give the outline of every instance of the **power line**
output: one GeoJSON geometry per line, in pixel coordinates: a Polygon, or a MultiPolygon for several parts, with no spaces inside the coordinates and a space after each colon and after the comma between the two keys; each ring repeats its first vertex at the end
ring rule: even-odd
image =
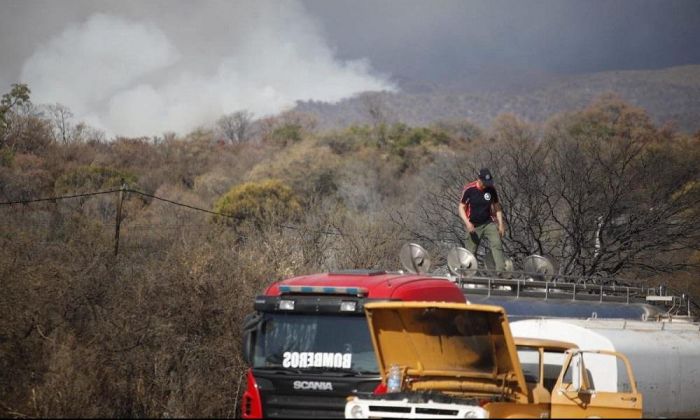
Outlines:
{"type": "MultiPolygon", "coordinates": [[[[112,190],[102,191],[71,195],[34,199],[0,202],[0,205],[29,204],[39,202],[54,201],[105,194],[110,194],[124,192],[133,193],[168,203],[174,205],[209,214],[235,219],[240,219],[240,217],[220,212],[213,211],[171,200],[136,190],[127,188],[112,190]]],[[[319,233],[327,235],[338,236],[345,236],[343,233],[323,230],[304,229],[279,223],[274,226],[285,229],[315,233],[319,233]]]]}
{"type": "Polygon", "coordinates": [[[104,194],[110,194],[122,192],[126,192],[133,193],[159,200],[175,205],[211,214],[232,218],[238,218],[235,216],[218,212],[214,212],[209,210],[170,200],[140,191],[126,188],[128,189],[119,189],[104,191],[92,192],[80,194],[59,196],[34,199],[0,202],[0,205],[29,204],[39,202],[54,201],[99,195],[104,194]]]}
{"type": "MultiPolygon", "coordinates": [[[[232,215],[220,212],[217,212],[168,199],[137,190],[127,188],[103,191],[91,192],[80,194],[60,196],[44,198],[4,202],[0,202],[0,205],[29,204],[38,202],[55,201],[76,198],[123,192],[132,193],[147,197],[167,203],[185,208],[213,215],[240,220],[239,216],[232,215]]],[[[311,233],[320,233],[325,235],[345,237],[346,235],[341,232],[335,231],[307,229],[276,223],[275,226],[285,229],[299,231],[305,231],[311,233]]],[[[541,232],[544,234],[560,231],[567,231],[562,227],[551,227],[541,232]]]]}
{"type": "MultiPolygon", "coordinates": [[[[0,205],[28,204],[40,202],[55,201],[69,199],[124,192],[132,193],[147,197],[185,208],[213,215],[239,220],[242,219],[238,216],[232,215],[220,212],[217,212],[175,201],[137,190],[125,188],[111,190],[91,192],[79,194],[34,199],[0,202],[0,205]]],[[[311,233],[319,233],[331,236],[347,236],[341,232],[335,231],[307,229],[276,223],[275,226],[285,229],[299,231],[305,231],[311,233]]],[[[541,234],[549,234],[555,232],[569,232],[563,227],[552,226],[541,230],[541,234]]],[[[591,232],[597,229],[585,229],[584,232],[591,232]]]]}
{"type": "Polygon", "coordinates": [[[55,201],[76,198],[93,196],[97,195],[117,193],[122,190],[118,189],[117,190],[113,190],[93,192],[71,195],[51,197],[26,200],[9,201],[5,202],[0,202],[0,205],[29,204],[38,202],[55,201]]]}
{"type": "Polygon", "coordinates": [[[232,218],[239,218],[232,215],[212,211],[189,205],[182,203],[177,202],[160,197],[142,192],[137,190],[127,189],[124,191],[127,192],[138,194],[175,205],[187,208],[198,211],[205,212],[210,214],[222,216],[232,218]]]}
{"type": "MultiPolygon", "coordinates": [[[[221,216],[226,217],[233,219],[240,219],[240,217],[224,213],[216,212],[167,199],[150,194],[142,192],[137,190],[127,189],[126,191],[138,194],[165,202],[197,211],[204,212],[209,214],[221,216]]],[[[321,233],[329,235],[343,236],[341,233],[337,232],[324,231],[318,230],[305,230],[309,232],[321,233]]],[[[275,224],[275,226],[286,229],[295,230],[304,230],[299,228],[282,224],[275,224]]]]}

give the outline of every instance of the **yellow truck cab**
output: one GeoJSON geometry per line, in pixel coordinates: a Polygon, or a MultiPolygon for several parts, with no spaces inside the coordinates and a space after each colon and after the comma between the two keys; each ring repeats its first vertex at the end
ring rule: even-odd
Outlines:
{"type": "Polygon", "coordinates": [[[551,401],[551,396],[562,369],[566,351],[578,348],[575,344],[567,342],[543,339],[513,337],[528,390],[528,403],[549,405],[551,401]]]}
{"type": "Polygon", "coordinates": [[[428,302],[382,302],[365,304],[365,310],[384,390],[369,397],[349,397],[345,409],[345,418],[540,418],[613,417],[640,418],[642,413],[642,399],[637,390],[629,363],[623,355],[612,352],[583,352],[570,343],[531,339],[513,339],[504,309],[499,306],[428,302]],[[598,389],[598,382],[608,384],[604,380],[592,378],[585,363],[622,363],[626,368],[626,378],[614,378],[626,384],[619,390],[610,388],[598,389]]]}

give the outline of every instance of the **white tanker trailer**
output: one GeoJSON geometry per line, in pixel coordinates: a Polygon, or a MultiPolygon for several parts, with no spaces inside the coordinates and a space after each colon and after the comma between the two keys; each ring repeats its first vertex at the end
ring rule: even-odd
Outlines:
{"type": "MultiPolygon", "coordinates": [[[[610,350],[625,354],[631,363],[637,382],[638,390],[644,397],[643,417],[700,417],[700,324],[675,320],[653,321],[594,319],[528,319],[510,323],[512,334],[517,337],[557,340],[575,343],[581,350],[610,350]]],[[[622,370],[617,366],[592,360],[585,365],[596,377],[604,377],[608,384],[600,383],[595,387],[617,387],[622,378],[622,370]]]]}
{"type": "MultiPolygon", "coordinates": [[[[624,354],[630,362],[636,384],[636,390],[643,396],[643,417],[700,417],[700,324],[692,322],[694,313],[700,306],[691,302],[688,294],[672,291],[665,287],[650,288],[611,279],[564,276],[557,274],[556,264],[550,259],[536,255],[526,258],[521,272],[496,273],[478,268],[476,256],[463,248],[453,248],[447,256],[447,264],[452,277],[448,277],[464,289],[468,303],[500,306],[506,309],[513,338],[546,340],[575,344],[581,350],[618,352],[624,354]]],[[[599,390],[605,403],[604,393],[630,393],[629,377],[623,364],[603,355],[587,354],[585,363],[580,364],[589,372],[591,399],[599,390]]],[[[431,264],[425,250],[417,244],[406,244],[402,250],[400,258],[405,270],[412,272],[427,272],[431,264]]],[[[548,369],[552,369],[556,376],[561,370],[562,357],[544,353],[542,363],[544,369],[541,373],[545,379],[556,379],[548,369]]],[[[536,362],[529,353],[517,350],[524,373],[536,362]]],[[[557,391],[559,399],[569,395],[557,389],[551,389],[553,399],[557,391]]]]}

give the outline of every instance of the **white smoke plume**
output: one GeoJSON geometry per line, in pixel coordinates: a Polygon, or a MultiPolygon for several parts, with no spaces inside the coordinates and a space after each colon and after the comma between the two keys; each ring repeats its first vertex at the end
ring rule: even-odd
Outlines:
{"type": "MultiPolygon", "coordinates": [[[[221,115],[240,110],[249,110],[257,117],[277,113],[293,106],[297,100],[316,100],[334,102],[362,91],[394,89],[384,76],[373,74],[366,60],[340,61],[324,39],[320,28],[299,3],[292,2],[232,2],[216,4],[216,11],[192,13],[189,20],[160,18],[153,19],[102,13],[94,14],[81,23],[73,24],[35,50],[23,65],[22,80],[30,86],[34,103],[60,103],[69,107],[77,118],[112,135],[135,136],[160,134],[169,130],[183,134],[201,125],[210,124],[221,115]],[[229,19],[211,21],[207,16],[229,12],[229,19]],[[226,23],[224,30],[210,27],[226,23]]],[[[205,8],[208,3],[192,2],[205,8]]]]}

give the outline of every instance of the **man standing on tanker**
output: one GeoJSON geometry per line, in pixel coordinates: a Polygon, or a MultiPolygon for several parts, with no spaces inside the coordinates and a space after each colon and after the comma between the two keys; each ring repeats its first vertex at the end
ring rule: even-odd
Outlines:
{"type": "Polygon", "coordinates": [[[459,207],[459,214],[465,224],[468,233],[466,247],[471,252],[475,254],[479,244],[485,236],[488,240],[495,265],[496,271],[500,272],[504,270],[505,263],[501,239],[505,233],[502,208],[499,202],[492,175],[488,168],[482,168],[479,172],[477,179],[464,187],[459,207]]]}

